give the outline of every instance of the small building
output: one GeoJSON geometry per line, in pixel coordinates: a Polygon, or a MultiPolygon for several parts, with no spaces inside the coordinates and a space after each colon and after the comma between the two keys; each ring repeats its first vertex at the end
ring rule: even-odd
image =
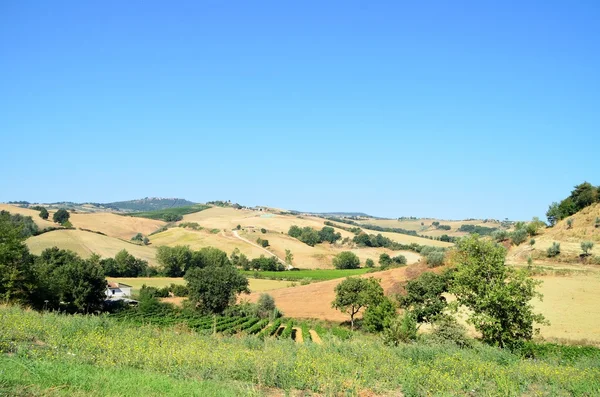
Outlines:
{"type": "Polygon", "coordinates": [[[126,284],[115,282],[109,282],[106,289],[105,294],[109,299],[116,298],[131,297],[132,286],[126,284]]]}

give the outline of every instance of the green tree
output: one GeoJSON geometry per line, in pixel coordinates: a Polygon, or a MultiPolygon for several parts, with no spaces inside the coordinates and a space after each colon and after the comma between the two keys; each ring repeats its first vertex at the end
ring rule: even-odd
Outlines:
{"type": "Polygon", "coordinates": [[[355,269],[360,267],[360,260],[357,255],[350,251],[344,251],[336,255],[333,259],[333,266],[337,269],[355,269]]]}
{"type": "Polygon", "coordinates": [[[405,312],[402,316],[398,316],[391,321],[389,326],[384,329],[383,334],[383,342],[387,345],[397,346],[401,343],[408,343],[416,340],[418,328],[416,320],[410,312],[405,312]]]}
{"type": "Polygon", "coordinates": [[[428,267],[437,267],[443,265],[445,260],[445,254],[443,251],[436,250],[432,251],[431,251],[426,257],[428,267]]]}
{"type": "Polygon", "coordinates": [[[351,325],[351,329],[354,330],[354,319],[361,309],[380,303],[384,296],[383,290],[378,279],[372,278],[347,278],[338,284],[335,288],[336,297],[332,303],[332,307],[345,313],[350,315],[351,325]]]}
{"type": "Polygon", "coordinates": [[[291,237],[295,238],[299,238],[300,237],[302,233],[302,229],[299,227],[295,225],[293,225],[289,228],[288,235],[291,237]]]}
{"type": "Polygon", "coordinates": [[[368,258],[365,262],[365,266],[368,268],[373,268],[375,265],[374,261],[370,258],[368,258]]]}
{"type": "Polygon", "coordinates": [[[554,242],[553,241],[552,246],[547,249],[547,256],[550,257],[554,257],[560,254],[561,253],[560,244],[561,243],[554,242]]]}
{"type": "Polygon", "coordinates": [[[314,246],[319,243],[321,242],[319,236],[319,232],[318,232],[314,229],[310,227],[303,227],[301,235],[297,238],[301,241],[310,246],[314,246]]]}
{"type": "Polygon", "coordinates": [[[49,307],[55,308],[63,307],[68,311],[74,311],[87,313],[101,309],[105,297],[106,283],[99,256],[93,255],[89,260],[84,260],[71,251],[62,250],[55,247],[44,250],[36,261],[35,268],[38,282],[37,301],[38,306],[41,305],[41,300],[47,301],[49,307]]]}
{"type": "Polygon", "coordinates": [[[538,234],[539,229],[544,227],[547,225],[537,217],[533,217],[532,221],[527,224],[526,229],[527,233],[532,237],[538,234]]]}
{"type": "Polygon", "coordinates": [[[319,241],[322,242],[328,242],[333,244],[334,243],[338,240],[342,238],[340,233],[336,233],[334,228],[328,226],[324,226],[319,233],[319,241]]]}
{"type": "Polygon", "coordinates": [[[573,226],[574,221],[573,218],[568,218],[566,224],[567,222],[567,229],[571,229],[573,226]]]}
{"type": "Polygon", "coordinates": [[[47,220],[49,218],[49,214],[46,208],[42,207],[41,207],[39,215],[42,219],[47,220]]]}
{"type": "Polygon", "coordinates": [[[520,228],[511,233],[511,237],[512,243],[518,246],[524,242],[525,242],[529,234],[527,229],[525,228],[520,228]]]}
{"type": "Polygon", "coordinates": [[[581,243],[581,248],[585,256],[589,255],[589,251],[591,251],[594,245],[594,243],[590,241],[586,241],[581,243]]]}
{"type": "Polygon", "coordinates": [[[550,226],[554,226],[558,221],[562,219],[562,214],[559,205],[559,203],[555,202],[553,202],[549,207],[546,213],[546,216],[550,225],[550,226]]]}
{"type": "Polygon", "coordinates": [[[276,309],[275,300],[271,295],[264,293],[260,295],[256,304],[257,312],[258,316],[262,318],[266,318],[273,315],[276,309]]]}
{"type": "Polygon", "coordinates": [[[286,249],[285,252],[285,263],[288,268],[292,268],[293,266],[293,262],[294,256],[290,249],[286,249]]]}
{"type": "Polygon", "coordinates": [[[168,277],[179,277],[183,276],[192,263],[192,252],[188,246],[177,246],[173,247],[163,246],[159,246],[156,252],[156,258],[161,267],[161,273],[168,277]]]}
{"type": "Polygon", "coordinates": [[[239,293],[249,293],[247,278],[240,273],[231,265],[223,266],[210,266],[202,268],[195,267],[186,272],[184,278],[187,282],[189,293],[189,300],[205,313],[221,313],[230,305],[235,303],[236,297],[239,293]]]}
{"type": "Polygon", "coordinates": [[[392,260],[389,254],[385,253],[382,253],[379,258],[379,263],[381,267],[387,267],[391,265],[392,264],[392,260]]]}
{"type": "Polygon", "coordinates": [[[450,289],[457,299],[457,303],[470,309],[471,313],[468,321],[482,334],[482,338],[486,343],[503,347],[511,347],[522,341],[531,339],[535,332],[533,327],[533,323],[543,323],[546,319],[540,314],[535,314],[531,302],[534,297],[542,297],[535,289],[541,282],[529,278],[526,271],[518,271],[505,265],[505,259],[506,249],[492,241],[481,239],[477,236],[471,236],[458,241],[454,258],[456,267],[450,289]]]}
{"type": "Polygon", "coordinates": [[[380,302],[369,306],[365,309],[363,316],[363,327],[370,332],[382,332],[385,328],[389,326],[391,322],[396,315],[396,308],[393,302],[388,297],[383,297],[380,302]]]}
{"type": "Polygon", "coordinates": [[[24,242],[25,238],[22,233],[21,227],[13,225],[9,212],[2,212],[0,215],[0,297],[5,303],[10,302],[27,303],[32,293],[35,289],[35,285],[34,276],[32,268],[33,258],[30,254],[27,246],[24,242]]]}
{"type": "Polygon", "coordinates": [[[53,217],[53,221],[56,223],[62,224],[68,221],[70,217],[70,215],[68,211],[64,209],[59,209],[58,211],[54,213],[53,217]]]}
{"type": "Polygon", "coordinates": [[[440,315],[447,306],[447,302],[443,294],[448,292],[450,277],[448,272],[441,275],[430,272],[425,272],[415,279],[408,281],[404,288],[404,294],[398,297],[400,307],[412,313],[417,322],[421,323],[425,322],[430,323],[439,315],[440,315]]]}
{"type": "MultiPolygon", "coordinates": [[[[190,263],[190,266],[186,270],[190,267],[198,267],[202,268],[210,266],[226,266],[232,264],[230,260],[225,252],[217,248],[211,247],[204,247],[197,251],[193,251],[190,263]]],[[[241,253],[237,260],[240,261],[241,253]]]]}

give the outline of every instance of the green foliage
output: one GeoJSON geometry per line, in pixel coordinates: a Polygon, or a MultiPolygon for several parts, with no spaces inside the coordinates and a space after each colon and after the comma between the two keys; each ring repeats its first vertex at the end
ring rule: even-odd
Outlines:
{"type": "Polygon", "coordinates": [[[375,333],[376,332],[382,332],[385,328],[389,326],[392,320],[396,315],[396,308],[391,300],[384,296],[379,303],[368,306],[364,312],[363,317],[362,325],[367,331],[375,333]]]}
{"type": "Polygon", "coordinates": [[[27,303],[35,289],[35,282],[32,268],[33,258],[30,254],[27,245],[24,243],[25,237],[22,231],[22,226],[14,224],[10,214],[3,210],[0,214],[0,299],[5,303],[10,302],[27,303]]]}
{"type": "Polygon", "coordinates": [[[156,258],[161,267],[161,273],[168,277],[182,277],[191,266],[192,260],[192,252],[188,246],[177,246],[173,247],[163,246],[159,246],[156,252],[156,258]]]}
{"type": "Polygon", "coordinates": [[[265,228],[261,228],[261,233],[266,234],[267,232],[267,231],[265,228]]]}
{"type": "Polygon", "coordinates": [[[87,260],[83,260],[74,253],[54,247],[44,250],[35,262],[35,272],[37,280],[37,285],[35,297],[36,306],[41,307],[43,301],[45,307],[50,308],[89,313],[102,308],[102,304],[105,297],[106,282],[103,270],[100,264],[100,257],[96,255],[87,260]]]}
{"type": "Polygon", "coordinates": [[[398,255],[391,258],[394,265],[403,266],[407,264],[407,260],[405,256],[403,255],[398,255]]]}
{"type": "Polygon", "coordinates": [[[400,316],[398,316],[392,319],[388,327],[385,328],[382,335],[384,344],[392,346],[397,346],[402,343],[407,343],[415,341],[417,338],[417,331],[418,329],[416,320],[411,313],[407,312],[400,316]]]}
{"type": "Polygon", "coordinates": [[[440,251],[431,251],[426,257],[427,265],[430,267],[436,267],[440,266],[444,264],[445,256],[444,252],[440,251]]]}
{"type": "Polygon", "coordinates": [[[491,234],[491,236],[494,240],[498,242],[502,242],[508,240],[510,237],[508,231],[502,229],[498,229],[491,234]]]}
{"type": "Polygon", "coordinates": [[[242,292],[249,293],[247,278],[238,272],[230,263],[223,265],[210,265],[202,268],[198,267],[194,267],[188,270],[183,278],[188,282],[189,295],[189,299],[201,310],[208,313],[222,313],[229,305],[234,303],[237,295],[242,292]]]}
{"type": "Polygon", "coordinates": [[[334,228],[327,226],[324,227],[319,231],[307,226],[308,227],[301,228],[293,224],[288,231],[288,235],[301,241],[310,246],[314,246],[317,244],[325,242],[334,243],[342,238],[340,232],[336,233],[334,228]]]}
{"type": "Polygon", "coordinates": [[[572,219],[574,218],[568,218],[566,222],[567,224],[567,228],[570,229],[572,228],[574,220],[572,219]]]}
{"type": "Polygon", "coordinates": [[[114,259],[110,258],[100,260],[100,264],[103,270],[103,274],[110,277],[146,277],[152,275],[152,271],[149,267],[147,261],[136,258],[124,249],[116,255],[114,259]]]}
{"type": "Polygon", "coordinates": [[[472,311],[468,320],[481,334],[484,342],[502,347],[512,347],[524,340],[530,340],[534,334],[533,323],[544,323],[545,319],[541,314],[534,314],[531,299],[542,296],[535,289],[541,282],[529,278],[526,271],[518,271],[505,265],[505,259],[506,249],[492,241],[479,239],[476,235],[459,240],[454,257],[456,267],[451,285],[450,292],[456,296],[458,304],[465,306],[472,311]]]}
{"type": "Polygon", "coordinates": [[[144,237],[142,233],[138,233],[133,237],[130,239],[133,241],[137,241],[142,242],[144,237]]]}
{"type": "Polygon", "coordinates": [[[30,216],[24,216],[20,214],[10,214],[9,212],[2,210],[0,213],[0,219],[7,223],[6,227],[14,228],[19,231],[20,235],[25,238],[39,234],[39,229],[38,227],[30,216]]]}
{"type": "Polygon", "coordinates": [[[589,255],[589,251],[590,251],[593,249],[594,243],[590,241],[586,241],[581,243],[581,248],[585,256],[589,255]]]}
{"type": "Polygon", "coordinates": [[[535,239],[530,239],[529,243],[531,247],[532,246],[533,247],[535,245],[536,241],[535,239]]]}
{"type": "Polygon", "coordinates": [[[264,293],[259,296],[259,298],[256,304],[257,306],[257,315],[261,318],[266,318],[272,316],[276,309],[275,301],[273,297],[268,294],[264,293]]]}
{"type": "Polygon", "coordinates": [[[453,317],[449,315],[441,315],[437,317],[433,323],[432,332],[427,337],[427,341],[438,344],[452,344],[462,348],[472,347],[473,342],[467,335],[467,329],[462,325],[453,317]]]}
{"type": "Polygon", "coordinates": [[[285,252],[285,264],[289,267],[287,268],[293,267],[293,259],[294,257],[292,252],[288,249],[286,249],[285,252]]]}
{"type": "MultiPolygon", "coordinates": [[[[592,186],[589,182],[585,182],[575,186],[569,197],[563,200],[559,203],[554,202],[550,205],[546,215],[551,227],[559,221],[572,215],[595,202],[600,201],[600,195],[597,187],[592,186]]],[[[569,229],[572,225],[568,225],[569,229]]]]}
{"type": "Polygon", "coordinates": [[[365,266],[368,268],[373,268],[375,265],[374,261],[370,258],[367,258],[365,262],[365,266]]]}
{"type": "Polygon", "coordinates": [[[179,227],[183,228],[187,228],[195,230],[202,230],[203,228],[196,222],[183,222],[179,224],[179,227]]]}
{"type": "Polygon", "coordinates": [[[493,228],[477,225],[462,224],[457,230],[460,232],[464,232],[472,234],[477,234],[481,236],[484,236],[493,235],[491,234],[498,230],[497,228],[493,228]]]}
{"type": "Polygon", "coordinates": [[[64,209],[60,209],[54,213],[53,217],[53,221],[56,223],[63,224],[69,220],[70,216],[69,212],[64,209]]]}
{"type": "Polygon", "coordinates": [[[268,272],[268,271],[273,272],[281,272],[285,270],[284,265],[279,262],[277,258],[273,256],[266,257],[262,254],[259,258],[255,258],[250,261],[250,267],[256,270],[260,270],[268,272]]]}
{"type": "Polygon", "coordinates": [[[449,290],[450,273],[445,273],[441,275],[429,272],[425,272],[415,279],[408,281],[404,287],[405,293],[398,297],[400,307],[411,313],[417,322],[432,322],[436,317],[440,315],[447,306],[446,298],[442,295],[449,290]]]}
{"type": "Polygon", "coordinates": [[[354,316],[362,309],[380,303],[384,296],[382,287],[377,279],[371,277],[367,279],[363,278],[348,278],[338,284],[335,288],[336,298],[332,303],[332,307],[350,315],[351,321],[351,328],[354,329],[354,316]]]}
{"type": "Polygon", "coordinates": [[[115,202],[104,204],[98,204],[100,205],[111,208],[128,211],[144,211],[148,212],[179,207],[189,207],[195,205],[193,202],[183,199],[173,198],[175,199],[167,198],[150,198],[146,197],[146,198],[134,200],[115,202]]]}
{"type": "Polygon", "coordinates": [[[281,339],[290,339],[292,336],[294,321],[290,319],[286,324],[284,329],[280,336],[281,339]]]}
{"type": "Polygon", "coordinates": [[[257,238],[257,242],[260,246],[265,247],[265,248],[269,246],[269,241],[265,239],[259,238],[257,238]]]}
{"type": "Polygon", "coordinates": [[[385,253],[381,253],[379,259],[379,263],[381,267],[388,267],[392,264],[392,260],[389,254],[385,253]]]}
{"type": "Polygon", "coordinates": [[[165,208],[152,211],[140,212],[129,214],[127,216],[140,217],[171,222],[177,221],[183,219],[184,215],[190,214],[202,211],[211,207],[203,204],[196,204],[194,205],[183,206],[171,208],[165,208]]]}
{"type": "Polygon", "coordinates": [[[357,255],[350,251],[343,251],[335,256],[332,263],[335,269],[355,269],[360,267],[360,260],[357,255]]]}
{"type": "Polygon", "coordinates": [[[534,236],[538,234],[539,229],[544,227],[547,225],[537,217],[533,217],[532,221],[527,224],[526,226],[526,230],[529,236],[534,236]]]}
{"type": "Polygon", "coordinates": [[[600,228],[600,217],[596,217],[594,226],[596,227],[594,228],[600,228]]]}
{"type": "MultiPolygon", "coordinates": [[[[263,278],[279,280],[299,281],[304,280],[325,281],[339,278],[362,275],[366,273],[371,269],[363,268],[357,269],[298,269],[291,271],[262,271],[258,272],[248,271],[243,271],[242,273],[249,277],[259,278],[263,278]]],[[[257,270],[261,269],[260,265],[258,265],[257,270]]]]}
{"type": "Polygon", "coordinates": [[[334,228],[328,226],[324,226],[319,233],[319,238],[320,242],[328,242],[332,244],[341,239],[341,234],[335,232],[334,228]]]}
{"type": "Polygon", "coordinates": [[[558,256],[561,252],[560,247],[560,243],[554,242],[553,241],[552,246],[547,249],[547,256],[549,257],[553,257],[558,256]]]}
{"type": "Polygon", "coordinates": [[[41,206],[39,211],[40,211],[39,215],[41,219],[47,220],[49,217],[49,213],[46,208],[42,207],[41,206]]]}
{"type": "Polygon", "coordinates": [[[518,229],[511,233],[511,237],[512,243],[518,246],[524,242],[525,242],[529,234],[526,228],[520,228],[522,229],[518,229]]]}

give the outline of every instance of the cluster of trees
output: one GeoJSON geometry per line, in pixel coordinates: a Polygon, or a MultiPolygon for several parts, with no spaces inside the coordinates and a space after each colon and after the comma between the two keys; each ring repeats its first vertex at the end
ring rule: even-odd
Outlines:
{"type": "Polygon", "coordinates": [[[39,215],[41,219],[47,220],[49,217],[49,213],[45,207],[41,206],[32,206],[34,207],[29,207],[34,210],[39,211],[39,215]]]}
{"type": "Polygon", "coordinates": [[[356,269],[360,267],[360,260],[357,255],[350,251],[343,251],[335,256],[332,262],[333,266],[337,269],[356,269]]]}
{"type": "Polygon", "coordinates": [[[547,323],[542,315],[534,313],[531,299],[540,296],[536,289],[540,282],[530,278],[525,270],[517,270],[505,265],[506,248],[490,240],[481,239],[477,236],[468,236],[458,242],[453,260],[454,268],[441,274],[427,272],[405,284],[404,291],[395,301],[384,296],[382,288],[376,279],[348,278],[335,287],[336,297],[331,306],[348,314],[353,328],[356,314],[364,309],[363,328],[375,332],[383,332],[385,342],[396,344],[416,338],[418,326],[424,323],[432,324],[434,330],[444,330],[435,333],[438,337],[450,339],[457,344],[468,343],[464,331],[450,314],[461,306],[469,309],[469,322],[481,333],[483,342],[501,347],[515,347],[525,340],[530,340],[536,332],[533,325],[547,323]],[[444,296],[447,292],[456,296],[456,303],[449,304],[444,296]],[[397,315],[397,306],[405,310],[402,316],[397,315]]]}
{"type": "Polygon", "coordinates": [[[106,283],[98,255],[93,255],[90,259],[84,260],[72,252],[55,248],[46,249],[40,256],[32,255],[24,241],[26,237],[23,234],[21,225],[15,225],[8,216],[2,215],[0,219],[0,298],[5,302],[14,302],[24,304],[39,309],[58,309],[71,312],[90,312],[100,309],[102,305],[106,283]]]}
{"type": "Polygon", "coordinates": [[[20,214],[12,214],[7,211],[2,210],[0,213],[0,219],[10,225],[14,228],[19,230],[23,238],[27,238],[31,236],[36,235],[40,232],[38,227],[30,216],[24,216],[20,214]]]}
{"type": "Polygon", "coordinates": [[[324,224],[327,226],[336,227],[343,230],[350,232],[354,234],[358,234],[362,232],[362,229],[359,227],[343,227],[345,226],[338,225],[330,221],[324,221],[324,224]]]}
{"type": "Polygon", "coordinates": [[[379,258],[379,264],[382,269],[385,269],[394,266],[403,266],[407,264],[407,260],[405,256],[403,255],[398,255],[394,257],[392,257],[388,254],[386,253],[382,253],[379,258]]]}
{"type": "Polygon", "coordinates": [[[492,239],[498,242],[502,242],[511,240],[511,243],[518,246],[524,242],[530,237],[536,236],[541,228],[546,227],[546,224],[537,217],[535,217],[529,222],[517,222],[514,224],[515,230],[509,233],[508,230],[498,229],[491,234],[492,239]]]}
{"type": "Polygon", "coordinates": [[[67,226],[71,225],[66,223],[69,221],[70,216],[69,212],[65,209],[60,208],[62,209],[57,210],[53,215],[53,221],[56,223],[67,226]]]}
{"type": "Polygon", "coordinates": [[[149,239],[141,233],[137,233],[131,240],[137,242],[147,245],[149,244],[149,239]]]}
{"type": "Polygon", "coordinates": [[[319,231],[307,226],[308,227],[301,228],[293,224],[288,231],[288,235],[301,241],[310,246],[314,246],[319,243],[328,242],[332,244],[341,239],[341,234],[338,232],[336,233],[334,228],[329,226],[325,226],[319,231]]]}
{"type": "Polygon", "coordinates": [[[269,246],[269,241],[267,239],[263,239],[259,237],[258,239],[257,237],[257,244],[265,248],[269,246]]]}
{"type": "Polygon", "coordinates": [[[551,226],[555,225],[557,222],[574,214],[586,207],[600,201],[600,187],[596,187],[587,182],[585,182],[575,186],[569,197],[559,202],[553,202],[546,213],[548,221],[551,226]]]}
{"type": "Polygon", "coordinates": [[[114,277],[151,277],[157,275],[158,273],[157,269],[149,266],[147,261],[137,258],[130,254],[124,249],[123,249],[113,258],[100,259],[99,262],[105,276],[114,277]]]}
{"type": "Polygon", "coordinates": [[[481,236],[486,236],[490,235],[499,229],[495,228],[494,228],[477,225],[473,225],[463,224],[457,229],[458,231],[467,233],[472,234],[477,234],[481,236]]]}
{"type": "Polygon", "coordinates": [[[443,230],[451,230],[451,226],[449,225],[444,225],[439,223],[441,222],[437,221],[433,221],[435,222],[432,222],[432,227],[433,225],[436,229],[443,230]]]}

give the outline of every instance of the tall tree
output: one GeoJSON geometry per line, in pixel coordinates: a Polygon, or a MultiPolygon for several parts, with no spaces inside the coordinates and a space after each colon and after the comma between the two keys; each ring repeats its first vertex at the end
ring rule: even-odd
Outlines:
{"type": "Polygon", "coordinates": [[[35,286],[32,269],[32,264],[33,258],[24,242],[25,238],[22,232],[21,227],[15,226],[11,220],[10,214],[3,211],[0,215],[0,298],[5,302],[13,301],[23,303],[27,303],[35,286]]]}
{"type": "Polygon", "coordinates": [[[506,249],[492,241],[481,239],[475,235],[459,240],[453,257],[453,261],[456,268],[450,288],[450,292],[456,296],[458,304],[463,305],[470,309],[471,313],[468,321],[481,333],[484,341],[490,344],[502,347],[511,347],[523,340],[530,340],[536,331],[533,327],[534,323],[544,323],[546,319],[540,314],[534,313],[531,301],[534,297],[542,297],[535,289],[541,282],[531,279],[525,271],[518,271],[513,268],[507,267],[505,263],[506,249]]]}
{"type": "Polygon", "coordinates": [[[53,221],[56,223],[62,224],[69,220],[70,216],[69,212],[64,209],[60,209],[54,213],[53,217],[53,221]]]}
{"type": "Polygon", "coordinates": [[[225,265],[223,266],[209,266],[202,268],[196,267],[192,268],[185,274],[184,279],[188,282],[189,296],[190,301],[194,303],[203,311],[209,313],[222,313],[229,305],[234,303],[238,293],[249,293],[247,278],[231,265],[225,265]]]}
{"type": "Polygon", "coordinates": [[[383,289],[378,280],[372,277],[368,278],[360,278],[352,277],[344,280],[335,287],[336,298],[332,303],[332,307],[350,315],[351,325],[351,329],[354,330],[354,322],[355,316],[359,313],[361,309],[366,308],[372,305],[376,305],[381,302],[384,296],[383,289]]]}

